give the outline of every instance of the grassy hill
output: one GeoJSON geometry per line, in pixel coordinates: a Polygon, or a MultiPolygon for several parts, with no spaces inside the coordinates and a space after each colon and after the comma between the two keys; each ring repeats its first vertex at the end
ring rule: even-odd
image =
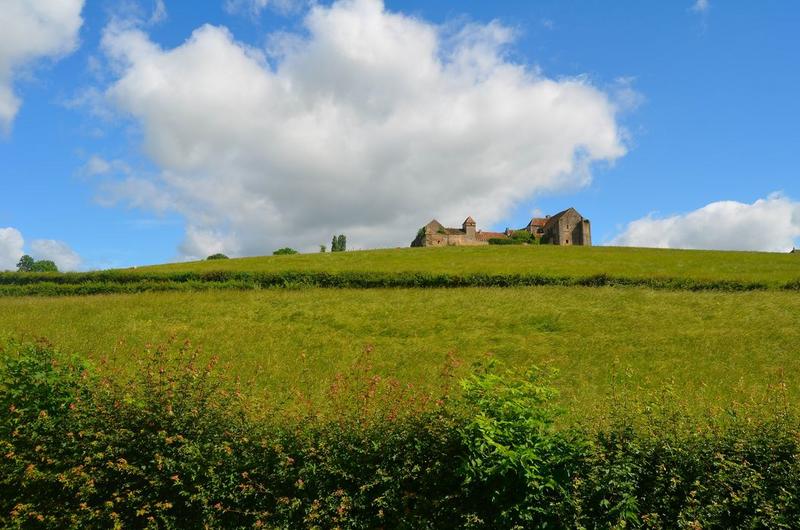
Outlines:
{"type": "Polygon", "coordinates": [[[230,289],[245,290],[292,286],[352,288],[381,288],[573,286],[637,286],[657,289],[703,291],[800,290],[800,260],[797,255],[769,253],[694,251],[597,247],[559,247],[539,246],[403,249],[296,255],[204,261],[81,273],[0,273],[0,296],[109,294],[151,291],[189,291],[230,289]]]}
{"type": "Polygon", "coordinates": [[[85,353],[95,360],[108,360],[108,367],[134,370],[146,346],[188,339],[206,355],[217,355],[229,373],[239,376],[264,397],[272,400],[302,395],[313,400],[322,399],[336,377],[369,366],[376,374],[419,386],[438,385],[449,354],[458,364],[457,376],[468,372],[470,365],[491,355],[518,369],[531,365],[556,367],[561,373],[557,381],[566,405],[583,416],[599,413],[618,386],[628,384],[630,393],[654,391],[670,384],[692,410],[700,411],[767,393],[772,387],[786,382],[791,398],[800,398],[800,381],[791,375],[800,372],[800,295],[782,292],[713,293],[668,292],[643,289],[532,287],[504,289],[319,289],[140,294],[50,298],[0,298],[0,330],[22,339],[45,337],[66,351],[85,353]]]}
{"type": "Polygon", "coordinates": [[[653,249],[618,247],[567,247],[544,245],[540,246],[500,246],[392,249],[320,254],[305,254],[180,263],[136,268],[137,273],[156,273],[230,271],[268,272],[297,271],[320,272],[416,272],[462,274],[525,274],[536,273],[553,275],[584,276],[600,274],[638,278],[663,277],[716,280],[753,281],[780,284],[800,278],[800,256],[793,254],[748,252],[653,249]]]}
{"type": "MultiPolygon", "coordinates": [[[[695,412],[769,394],[777,386],[785,387],[789,397],[800,398],[800,382],[789,375],[800,370],[800,296],[796,291],[769,289],[744,292],[650,289],[637,287],[523,286],[505,287],[329,289],[311,288],[260,288],[233,284],[234,288],[197,292],[152,292],[98,296],[40,297],[0,297],[0,334],[23,339],[47,338],[62,349],[109,361],[108,369],[137,370],[136,360],[147,345],[189,340],[207,355],[218,355],[229,373],[243,377],[258,394],[273,402],[298,398],[322,401],[335,378],[367,366],[376,373],[420,388],[448,383],[441,375],[449,362],[458,373],[467,373],[473,363],[492,356],[520,369],[533,364],[557,367],[563,403],[577,416],[599,415],[622,390],[641,396],[670,387],[695,412]]],[[[800,277],[800,259],[795,255],[592,247],[540,247],[421,248],[269,257],[173,264],[116,272],[140,278],[149,287],[153,277],[219,271],[243,273],[283,273],[287,272],[396,274],[414,272],[430,274],[538,274],[582,277],[600,273],[633,278],[679,278],[704,281],[758,282],[775,288],[800,277]]],[[[20,276],[6,275],[7,284],[20,276]]]]}

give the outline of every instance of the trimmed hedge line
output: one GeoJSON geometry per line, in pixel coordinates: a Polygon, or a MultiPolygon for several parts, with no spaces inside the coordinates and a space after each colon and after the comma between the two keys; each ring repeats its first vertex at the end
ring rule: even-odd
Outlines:
{"type": "Polygon", "coordinates": [[[569,276],[534,274],[438,274],[408,272],[390,273],[368,272],[281,272],[277,273],[216,271],[172,273],[136,273],[124,271],[104,271],[100,272],[53,274],[19,273],[0,273],[0,296],[46,295],[51,296],[80,294],[127,293],[151,291],[191,291],[209,289],[246,289],[299,287],[348,288],[448,288],[471,287],[511,287],[528,286],[641,287],[666,290],[713,291],[736,292],[775,289],[800,290],[800,280],[789,282],[785,285],[773,286],[763,282],[728,280],[711,280],[667,277],[637,278],[601,274],[586,276],[569,276]]]}
{"type": "Polygon", "coordinates": [[[781,413],[768,417],[731,414],[727,420],[688,426],[663,404],[653,407],[645,425],[620,417],[612,426],[591,432],[574,427],[556,427],[549,380],[535,369],[523,374],[486,371],[462,381],[462,395],[425,401],[399,391],[381,394],[382,381],[366,371],[357,383],[331,394],[333,416],[310,411],[300,416],[258,417],[248,411],[248,400],[226,389],[210,367],[189,356],[184,364],[170,364],[159,351],[149,356],[136,379],[128,383],[101,379],[83,361],[57,355],[49,347],[10,345],[0,357],[0,528],[183,528],[362,529],[705,528],[797,528],[800,523],[800,435],[797,419],[781,413]]]}

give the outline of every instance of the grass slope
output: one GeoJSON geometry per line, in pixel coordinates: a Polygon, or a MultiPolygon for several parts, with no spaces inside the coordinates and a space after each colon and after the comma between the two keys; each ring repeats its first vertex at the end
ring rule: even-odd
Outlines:
{"type": "Polygon", "coordinates": [[[305,254],[180,263],[136,268],[137,272],[184,272],[229,271],[266,272],[302,271],[335,273],[340,272],[381,272],[388,273],[411,272],[466,274],[536,274],[578,276],[584,277],[599,274],[637,278],[683,278],[705,280],[755,281],[776,285],[800,279],[800,257],[796,254],[630,248],[620,247],[567,247],[543,245],[539,246],[499,246],[391,249],[320,254],[305,254]]]}
{"type": "Polygon", "coordinates": [[[136,359],[147,343],[189,339],[209,354],[218,355],[229,371],[250,382],[271,403],[299,395],[320,400],[336,376],[369,363],[377,373],[417,385],[441,384],[440,373],[449,352],[462,361],[461,371],[489,352],[520,370],[531,364],[555,366],[562,373],[558,381],[565,405],[578,417],[601,414],[607,398],[623,380],[631,391],[644,393],[671,385],[693,410],[724,406],[770,390],[768,386],[786,382],[791,398],[800,398],[800,380],[793,376],[800,370],[800,297],[796,293],[775,291],[737,293],[657,291],[631,288],[529,287],[512,288],[328,290],[320,289],[133,294],[86,297],[0,299],[0,331],[25,340],[45,336],[64,350],[110,360],[109,366],[136,370],[136,359]],[[368,360],[362,357],[366,346],[373,347],[368,360]]]}

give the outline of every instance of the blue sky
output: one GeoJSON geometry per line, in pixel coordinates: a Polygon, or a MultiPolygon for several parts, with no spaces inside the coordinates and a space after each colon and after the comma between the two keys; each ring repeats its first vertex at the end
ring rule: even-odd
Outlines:
{"type": "MultiPolygon", "coordinates": [[[[800,239],[800,175],[796,161],[800,139],[800,36],[800,5],[795,2],[705,2],[423,1],[378,0],[318,4],[316,19],[303,2],[175,2],[104,2],[75,2],[81,19],[58,22],[27,52],[0,38],[0,86],[11,87],[19,105],[0,141],[0,270],[22,251],[64,260],[65,268],[103,268],[186,259],[219,250],[235,255],[266,254],[286,244],[309,251],[344,230],[357,247],[398,246],[433,216],[450,225],[471,213],[485,229],[525,225],[532,214],[574,206],[592,220],[595,243],[782,251],[800,239]],[[443,107],[411,92],[417,69],[425,70],[426,47],[414,44],[434,34],[433,57],[455,51],[469,52],[473,66],[419,78],[447,102],[448,87],[482,60],[491,61],[452,96],[475,102],[463,111],[472,128],[439,128],[449,115],[407,125],[379,133],[398,142],[371,142],[376,112],[393,122],[419,108],[420,116],[443,107]],[[386,25],[386,32],[408,31],[408,53],[376,64],[329,72],[341,57],[313,48],[338,37],[376,5],[381,17],[401,17],[386,25]],[[309,144],[334,138],[338,149],[308,148],[301,130],[258,121],[309,122],[309,115],[287,112],[290,105],[310,106],[309,92],[328,94],[337,119],[312,114],[309,144]],[[485,151],[475,154],[481,174],[452,161],[468,137],[497,125],[499,132],[473,138],[485,151]],[[200,93],[240,74],[253,104],[200,93]],[[536,80],[521,81],[518,118],[502,86],[508,65],[536,80]],[[432,202],[411,206],[425,170],[444,190],[432,202]],[[567,112],[533,105],[544,79],[559,93],[567,112]],[[217,51],[243,54],[241,69],[228,72],[228,54],[210,72],[197,62],[217,51]],[[203,81],[152,88],[148,72],[162,67],[164,73],[203,81]],[[304,87],[275,101],[262,78],[304,87]],[[384,95],[395,91],[395,74],[411,81],[395,99],[384,95]],[[563,135],[563,141],[539,156],[536,146],[563,135]],[[193,33],[206,24],[226,32],[207,31],[187,45],[193,33]],[[214,132],[192,134],[210,127],[220,133],[220,151],[214,152],[214,132]],[[530,142],[530,150],[508,148],[510,139],[530,142]],[[297,148],[300,165],[278,155],[297,148]],[[544,168],[582,159],[561,172],[544,168]],[[247,111],[274,106],[268,114],[247,111]],[[573,94],[574,83],[587,89],[573,94]]],[[[21,11],[0,6],[0,20],[6,28],[21,11]]],[[[378,30],[363,37],[382,52],[383,35],[378,30]]],[[[360,33],[340,46],[360,46],[360,33]]]]}

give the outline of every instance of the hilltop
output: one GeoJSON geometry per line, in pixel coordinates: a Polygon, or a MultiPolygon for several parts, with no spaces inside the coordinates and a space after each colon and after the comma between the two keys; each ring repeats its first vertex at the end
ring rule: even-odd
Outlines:
{"type": "Polygon", "coordinates": [[[680,278],[704,280],[757,281],[774,285],[800,279],[800,262],[796,255],[759,252],[685,250],[618,247],[571,247],[543,245],[539,246],[498,246],[476,247],[408,248],[304,254],[176,263],[135,268],[136,273],[165,273],[222,271],[279,273],[288,271],[337,273],[344,272],[462,274],[538,274],[582,277],[600,274],[637,278],[680,278]]]}

